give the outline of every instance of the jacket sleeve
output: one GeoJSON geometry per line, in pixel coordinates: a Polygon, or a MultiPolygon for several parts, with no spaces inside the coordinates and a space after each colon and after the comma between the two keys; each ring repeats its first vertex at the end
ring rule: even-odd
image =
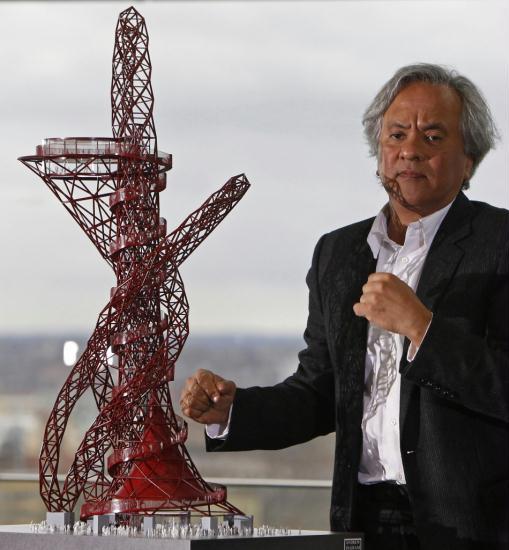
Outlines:
{"type": "Polygon", "coordinates": [[[253,387],[236,390],[228,436],[226,440],[220,441],[206,438],[207,450],[232,451],[236,450],[279,449],[307,441],[317,436],[327,434],[334,430],[334,387],[332,369],[326,340],[319,286],[320,254],[325,235],[317,244],[306,280],[309,290],[309,311],[307,325],[304,336],[307,347],[299,353],[299,364],[296,372],[284,381],[272,387],[253,387]]]}
{"type": "MultiPolygon", "coordinates": [[[[505,422],[509,422],[509,249],[506,224],[503,228],[504,244],[499,250],[497,267],[487,286],[485,314],[483,311],[483,330],[472,331],[465,319],[441,313],[440,308],[436,311],[428,331],[413,361],[409,362],[403,361],[401,365],[401,373],[409,380],[445,399],[474,412],[505,422]]],[[[463,299],[467,302],[472,299],[477,289],[471,285],[470,292],[463,295],[463,299]]]]}

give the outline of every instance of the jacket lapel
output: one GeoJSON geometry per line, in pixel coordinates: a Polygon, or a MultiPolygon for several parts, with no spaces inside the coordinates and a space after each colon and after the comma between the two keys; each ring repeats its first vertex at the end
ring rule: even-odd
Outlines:
{"type": "Polygon", "coordinates": [[[345,430],[351,433],[359,430],[362,417],[364,376],[367,333],[368,322],[365,318],[356,316],[353,311],[353,305],[358,302],[362,292],[362,287],[366,282],[369,275],[375,270],[376,262],[366,239],[372,223],[363,228],[354,242],[350,243],[350,249],[345,263],[345,257],[339,258],[331,268],[330,272],[333,276],[329,287],[333,293],[330,306],[329,332],[334,342],[337,357],[342,358],[335,363],[341,365],[338,374],[338,405],[341,417],[348,418],[349,429],[345,430]]]}
{"type": "Polygon", "coordinates": [[[471,210],[470,203],[463,193],[460,193],[454,202],[439,229],[431,246],[424,265],[416,293],[427,308],[433,310],[438,304],[439,300],[444,293],[455,273],[459,263],[465,253],[458,243],[471,233],[471,210]]]}
{"type": "MultiPolygon", "coordinates": [[[[461,191],[455,200],[436,234],[425,261],[417,289],[416,294],[426,307],[432,311],[436,310],[443,295],[452,280],[464,253],[460,245],[460,241],[467,237],[471,232],[471,208],[470,201],[461,191]]],[[[403,376],[401,388],[400,411],[400,425],[405,428],[405,433],[412,434],[412,438],[417,436],[416,430],[407,424],[407,418],[411,402],[418,406],[419,389],[415,384],[409,383],[403,376]]],[[[405,340],[402,362],[406,360],[409,344],[409,340],[405,340]]],[[[407,445],[412,446],[412,442],[406,441],[407,445]]],[[[416,415],[414,420],[419,420],[416,415]]]]}
{"type": "Polygon", "coordinates": [[[376,262],[366,239],[371,225],[361,231],[354,242],[350,244],[347,258],[345,254],[338,255],[330,269],[331,280],[327,285],[331,292],[330,309],[330,333],[335,343],[348,353],[347,349],[361,351],[365,354],[367,328],[367,320],[356,316],[353,311],[353,305],[358,302],[362,293],[362,287],[366,282],[369,275],[375,270],[376,262]]]}

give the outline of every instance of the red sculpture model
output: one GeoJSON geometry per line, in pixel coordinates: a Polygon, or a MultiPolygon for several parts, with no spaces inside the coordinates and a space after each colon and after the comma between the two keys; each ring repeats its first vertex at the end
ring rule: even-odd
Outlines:
{"type": "Polygon", "coordinates": [[[147,32],[144,19],[132,6],[120,14],[116,28],[111,95],[113,138],[47,138],[36,150],[36,155],[21,157],[20,161],[42,178],[114,270],[118,285],[111,290],[111,299],[100,313],[95,329],[85,349],[61,389],[47,423],[39,463],[41,496],[49,511],[72,511],[81,495],[86,499],[81,509],[81,519],[108,513],[194,512],[203,515],[243,513],[226,501],[226,487],[204,482],[184,446],[188,425],[173,411],[168,382],[173,380],[175,366],[188,334],[188,304],[178,267],[216,227],[244,195],[250,185],[244,175],[234,176],[167,236],[166,221],[159,217],[159,193],[166,188],[166,173],[171,167],[171,156],[158,151],[153,114],[153,97],[147,32]],[[76,403],[88,388],[92,390],[99,413],[85,434],[62,485],[57,478],[61,443],[69,417],[76,403]]]}

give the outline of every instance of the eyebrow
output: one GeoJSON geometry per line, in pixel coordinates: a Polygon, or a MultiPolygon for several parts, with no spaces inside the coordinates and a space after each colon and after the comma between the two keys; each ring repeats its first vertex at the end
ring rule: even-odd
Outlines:
{"type": "MultiPolygon", "coordinates": [[[[440,130],[446,133],[447,131],[446,127],[442,123],[436,122],[432,122],[425,125],[420,128],[421,131],[440,130]]],[[[411,125],[402,123],[397,121],[393,121],[388,124],[388,128],[392,128],[409,129],[411,125]]]]}
{"type": "Polygon", "coordinates": [[[422,127],[421,130],[425,131],[430,130],[440,130],[444,132],[447,132],[446,127],[441,123],[435,122],[437,123],[430,123],[422,127]]]}
{"type": "Polygon", "coordinates": [[[407,129],[410,128],[410,125],[406,125],[400,122],[394,121],[389,124],[388,125],[389,128],[394,128],[394,127],[403,129],[407,129]]]}

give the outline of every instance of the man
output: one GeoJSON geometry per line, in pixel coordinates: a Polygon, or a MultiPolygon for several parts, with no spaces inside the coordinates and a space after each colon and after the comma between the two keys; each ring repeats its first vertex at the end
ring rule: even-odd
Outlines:
{"type": "Polygon", "coordinates": [[[401,68],[383,87],[366,112],[363,122],[372,153],[378,157],[378,177],[388,194],[388,203],[377,216],[324,235],[317,245],[307,280],[309,288],[309,318],[304,336],[308,347],[300,353],[298,371],[276,387],[237,389],[235,384],[205,370],[188,379],[180,401],[184,414],[207,425],[209,450],[277,449],[336,431],[336,448],[331,510],[331,529],[366,531],[367,550],[388,548],[461,549],[506,548],[508,544],[509,468],[509,212],[486,204],[468,200],[463,193],[481,160],[494,144],[496,131],[483,96],[469,80],[437,65],[420,64],[401,68]]]}

